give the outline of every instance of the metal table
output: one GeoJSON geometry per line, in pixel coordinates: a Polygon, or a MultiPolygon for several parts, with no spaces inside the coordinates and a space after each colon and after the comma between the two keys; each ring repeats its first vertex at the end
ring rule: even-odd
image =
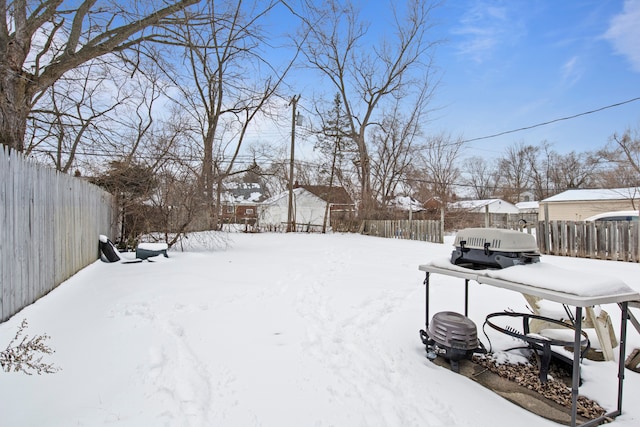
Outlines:
{"type": "MultiPolygon", "coordinates": [[[[582,333],[582,310],[587,307],[605,304],[618,304],[621,312],[618,377],[617,409],[581,425],[585,427],[598,425],[610,418],[614,418],[622,413],[622,404],[625,361],[627,323],[629,317],[629,302],[635,307],[640,299],[640,294],[630,289],[617,289],[613,292],[607,292],[605,288],[601,295],[594,295],[584,296],[533,285],[535,279],[529,278],[526,284],[500,278],[496,270],[472,270],[440,261],[418,266],[419,270],[427,273],[424,281],[425,289],[425,325],[428,330],[429,318],[429,297],[430,275],[435,273],[465,279],[465,316],[468,316],[468,310],[469,302],[468,293],[470,281],[531,295],[570,306],[575,307],[575,328],[572,379],[572,393],[571,426],[576,427],[577,419],[577,405],[580,377],[580,345],[582,333]]],[[[518,268],[526,268],[529,266],[518,266],[518,268]]]]}

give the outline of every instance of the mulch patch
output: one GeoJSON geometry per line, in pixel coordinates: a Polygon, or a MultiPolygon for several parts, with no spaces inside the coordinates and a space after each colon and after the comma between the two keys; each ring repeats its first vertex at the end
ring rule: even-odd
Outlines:
{"type": "MultiPolygon", "coordinates": [[[[548,379],[544,384],[539,380],[537,364],[534,357],[529,364],[513,364],[497,363],[490,353],[482,356],[474,355],[472,360],[459,360],[459,373],[482,385],[508,400],[542,417],[561,424],[571,425],[571,374],[556,365],[552,364],[549,371],[548,379]]],[[[596,402],[583,396],[578,396],[577,419],[578,423],[583,423],[603,415],[607,412],[596,402]]],[[[442,357],[438,357],[433,361],[440,366],[450,368],[449,361],[442,357]]]]}

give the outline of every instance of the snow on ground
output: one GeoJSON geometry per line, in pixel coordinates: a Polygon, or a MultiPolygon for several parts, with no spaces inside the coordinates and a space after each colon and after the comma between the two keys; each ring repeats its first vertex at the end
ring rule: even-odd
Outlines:
{"type": "MultiPolygon", "coordinates": [[[[451,254],[451,239],[444,245],[342,234],[230,234],[226,248],[209,251],[171,252],[169,257],[136,264],[108,264],[99,261],[87,267],[45,297],[0,326],[0,344],[8,343],[23,318],[29,321],[28,335],[47,333],[55,353],[45,359],[62,368],[58,373],[39,376],[0,372],[0,418],[4,426],[464,426],[555,426],[466,378],[429,362],[417,331],[424,326],[424,276],[417,265],[451,254]]],[[[470,316],[481,329],[487,313],[509,309],[525,311],[525,299],[513,292],[476,284],[470,286],[470,316]]],[[[612,410],[616,403],[616,363],[584,361],[582,392],[612,410]]],[[[568,269],[615,276],[639,291],[637,264],[542,256],[542,261],[568,269]]],[[[464,311],[461,280],[435,274],[431,281],[432,313],[442,310],[464,311]]],[[[640,375],[626,370],[624,413],[614,423],[618,427],[639,425],[640,409],[634,402],[640,393],[640,375]]],[[[491,336],[493,348],[514,346],[510,338],[491,336]]],[[[628,349],[640,346],[640,335],[630,327],[628,349]]],[[[620,317],[616,306],[606,307],[617,325],[620,317]]]]}

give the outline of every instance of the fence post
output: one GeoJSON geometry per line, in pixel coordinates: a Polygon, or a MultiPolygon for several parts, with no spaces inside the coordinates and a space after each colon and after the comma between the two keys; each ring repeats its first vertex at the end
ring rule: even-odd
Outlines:
{"type": "Polygon", "coordinates": [[[546,231],[544,235],[545,243],[545,244],[547,251],[551,252],[550,232],[550,228],[549,213],[548,204],[545,204],[544,206],[545,220],[544,218],[545,229],[546,231]]]}

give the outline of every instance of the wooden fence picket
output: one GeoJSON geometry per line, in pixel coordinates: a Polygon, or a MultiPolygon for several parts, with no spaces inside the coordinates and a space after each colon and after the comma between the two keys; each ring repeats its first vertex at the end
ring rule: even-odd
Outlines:
{"type": "Polygon", "coordinates": [[[638,262],[638,223],[631,223],[627,221],[583,222],[575,221],[540,221],[537,226],[536,231],[539,250],[543,254],[630,262],[638,262]],[[550,242],[549,247],[545,245],[546,240],[550,242]]]}
{"type": "Polygon", "coordinates": [[[0,148],[0,323],[46,294],[78,271],[98,259],[98,235],[103,234],[114,237],[116,216],[112,195],[82,179],[73,177],[36,164],[14,151],[10,152],[5,148],[0,148]]]}
{"type": "Polygon", "coordinates": [[[425,241],[435,243],[443,243],[443,238],[440,225],[440,221],[434,220],[365,220],[363,223],[363,234],[380,237],[402,239],[425,241]]]}

